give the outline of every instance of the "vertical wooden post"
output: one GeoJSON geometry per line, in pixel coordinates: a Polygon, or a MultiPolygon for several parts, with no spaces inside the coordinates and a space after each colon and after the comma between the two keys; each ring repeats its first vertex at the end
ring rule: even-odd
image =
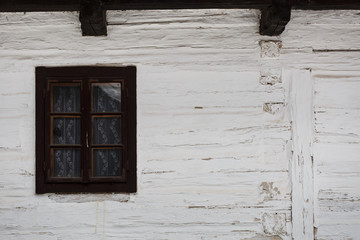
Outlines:
{"type": "Polygon", "coordinates": [[[292,217],[293,239],[298,240],[314,240],[314,233],[313,229],[314,223],[313,217],[314,213],[314,206],[313,159],[312,149],[314,136],[314,112],[313,107],[314,85],[310,70],[298,70],[296,71],[290,71],[284,74],[284,80],[288,85],[288,107],[290,119],[292,126],[292,152],[290,162],[290,174],[292,185],[292,217]]]}

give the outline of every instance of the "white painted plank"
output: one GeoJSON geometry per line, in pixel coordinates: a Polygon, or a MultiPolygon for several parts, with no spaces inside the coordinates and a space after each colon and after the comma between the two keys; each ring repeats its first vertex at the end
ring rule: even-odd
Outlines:
{"type": "Polygon", "coordinates": [[[313,168],[312,149],[314,134],[313,96],[314,94],[314,84],[313,79],[309,70],[295,71],[288,70],[283,73],[283,79],[288,85],[288,104],[290,119],[292,123],[292,150],[290,168],[291,172],[292,192],[292,215],[293,239],[314,239],[313,224],[313,204],[314,200],[313,187],[313,168]]]}

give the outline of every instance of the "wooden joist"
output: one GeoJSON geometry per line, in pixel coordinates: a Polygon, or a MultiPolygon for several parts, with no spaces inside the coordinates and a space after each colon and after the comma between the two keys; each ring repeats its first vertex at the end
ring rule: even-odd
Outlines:
{"type": "Polygon", "coordinates": [[[107,34],[106,19],[106,13],[104,9],[102,7],[102,2],[99,0],[82,0],[80,4],[80,13],[79,18],[81,23],[82,35],[85,36],[106,36],[107,34]]]}
{"type": "Polygon", "coordinates": [[[291,5],[290,0],[273,0],[273,1],[272,5],[265,9],[261,11],[260,30],[260,34],[262,35],[275,36],[279,35],[284,31],[286,24],[290,21],[291,9],[291,5]]]}

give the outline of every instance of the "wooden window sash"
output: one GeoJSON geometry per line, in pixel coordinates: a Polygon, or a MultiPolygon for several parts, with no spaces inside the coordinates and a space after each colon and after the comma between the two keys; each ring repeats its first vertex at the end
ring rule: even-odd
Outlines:
{"type": "Polygon", "coordinates": [[[36,97],[37,108],[36,115],[36,163],[37,167],[36,176],[36,189],[37,193],[53,192],[132,192],[136,191],[136,133],[136,104],[136,96],[132,96],[132,104],[128,102],[127,92],[129,86],[134,95],[136,93],[135,72],[135,67],[128,67],[127,72],[125,68],[107,67],[73,67],[63,68],[64,72],[61,71],[62,68],[37,68],[36,97]],[[51,164],[51,149],[58,148],[72,148],[81,149],[80,177],[74,177],[70,178],[62,177],[52,177],[53,171],[51,164]],[[93,97],[91,84],[113,83],[111,82],[121,82],[121,112],[104,112],[98,113],[92,111],[93,97]],[[93,177],[92,170],[93,158],[92,154],[93,150],[98,148],[113,149],[121,149],[121,176],[93,177]],[[121,144],[93,144],[92,139],[93,125],[92,120],[96,117],[119,117],[121,120],[121,144]],[[80,118],[80,144],[53,144],[52,129],[52,122],[55,117],[63,117],[80,118]],[[53,86],[80,86],[80,112],[53,112],[53,86]],[[111,73],[112,76],[101,76],[101,69],[104,73],[114,72],[118,72],[121,78],[121,80],[117,74],[111,73]],[[128,145],[130,136],[132,146],[128,145]],[[127,110],[132,115],[127,117],[127,110]],[[76,74],[76,70],[80,70],[80,74],[76,74]],[[58,71],[60,76],[54,76],[58,71]],[[128,149],[133,152],[130,155],[128,149]],[[40,129],[44,126],[45,131],[40,129]],[[46,133],[46,129],[51,130],[46,133]],[[87,75],[83,76],[86,71],[87,75]],[[71,72],[75,73],[71,76],[71,72]],[[64,73],[62,77],[61,72],[64,73]]]}

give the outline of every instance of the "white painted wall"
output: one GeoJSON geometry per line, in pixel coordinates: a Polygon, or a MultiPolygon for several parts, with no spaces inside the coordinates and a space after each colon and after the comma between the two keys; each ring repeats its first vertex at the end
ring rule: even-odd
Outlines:
{"type": "Polygon", "coordinates": [[[77,13],[0,13],[0,239],[264,239],[360,239],[360,190],[358,185],[360,173],[360,11],[294,11],[285,32],[279,37],[265,37],[258,34],[259,11],[253,10],[182,10],[178,11],[110,11],[107,17],[109,24],[107,37],[82,37],[77,13]],[[138,70],[138,194],[84,194],[62,195],[51,194],[35,195],[35,85],[34,66],[98,65],[136,65],[138,70]]]}

